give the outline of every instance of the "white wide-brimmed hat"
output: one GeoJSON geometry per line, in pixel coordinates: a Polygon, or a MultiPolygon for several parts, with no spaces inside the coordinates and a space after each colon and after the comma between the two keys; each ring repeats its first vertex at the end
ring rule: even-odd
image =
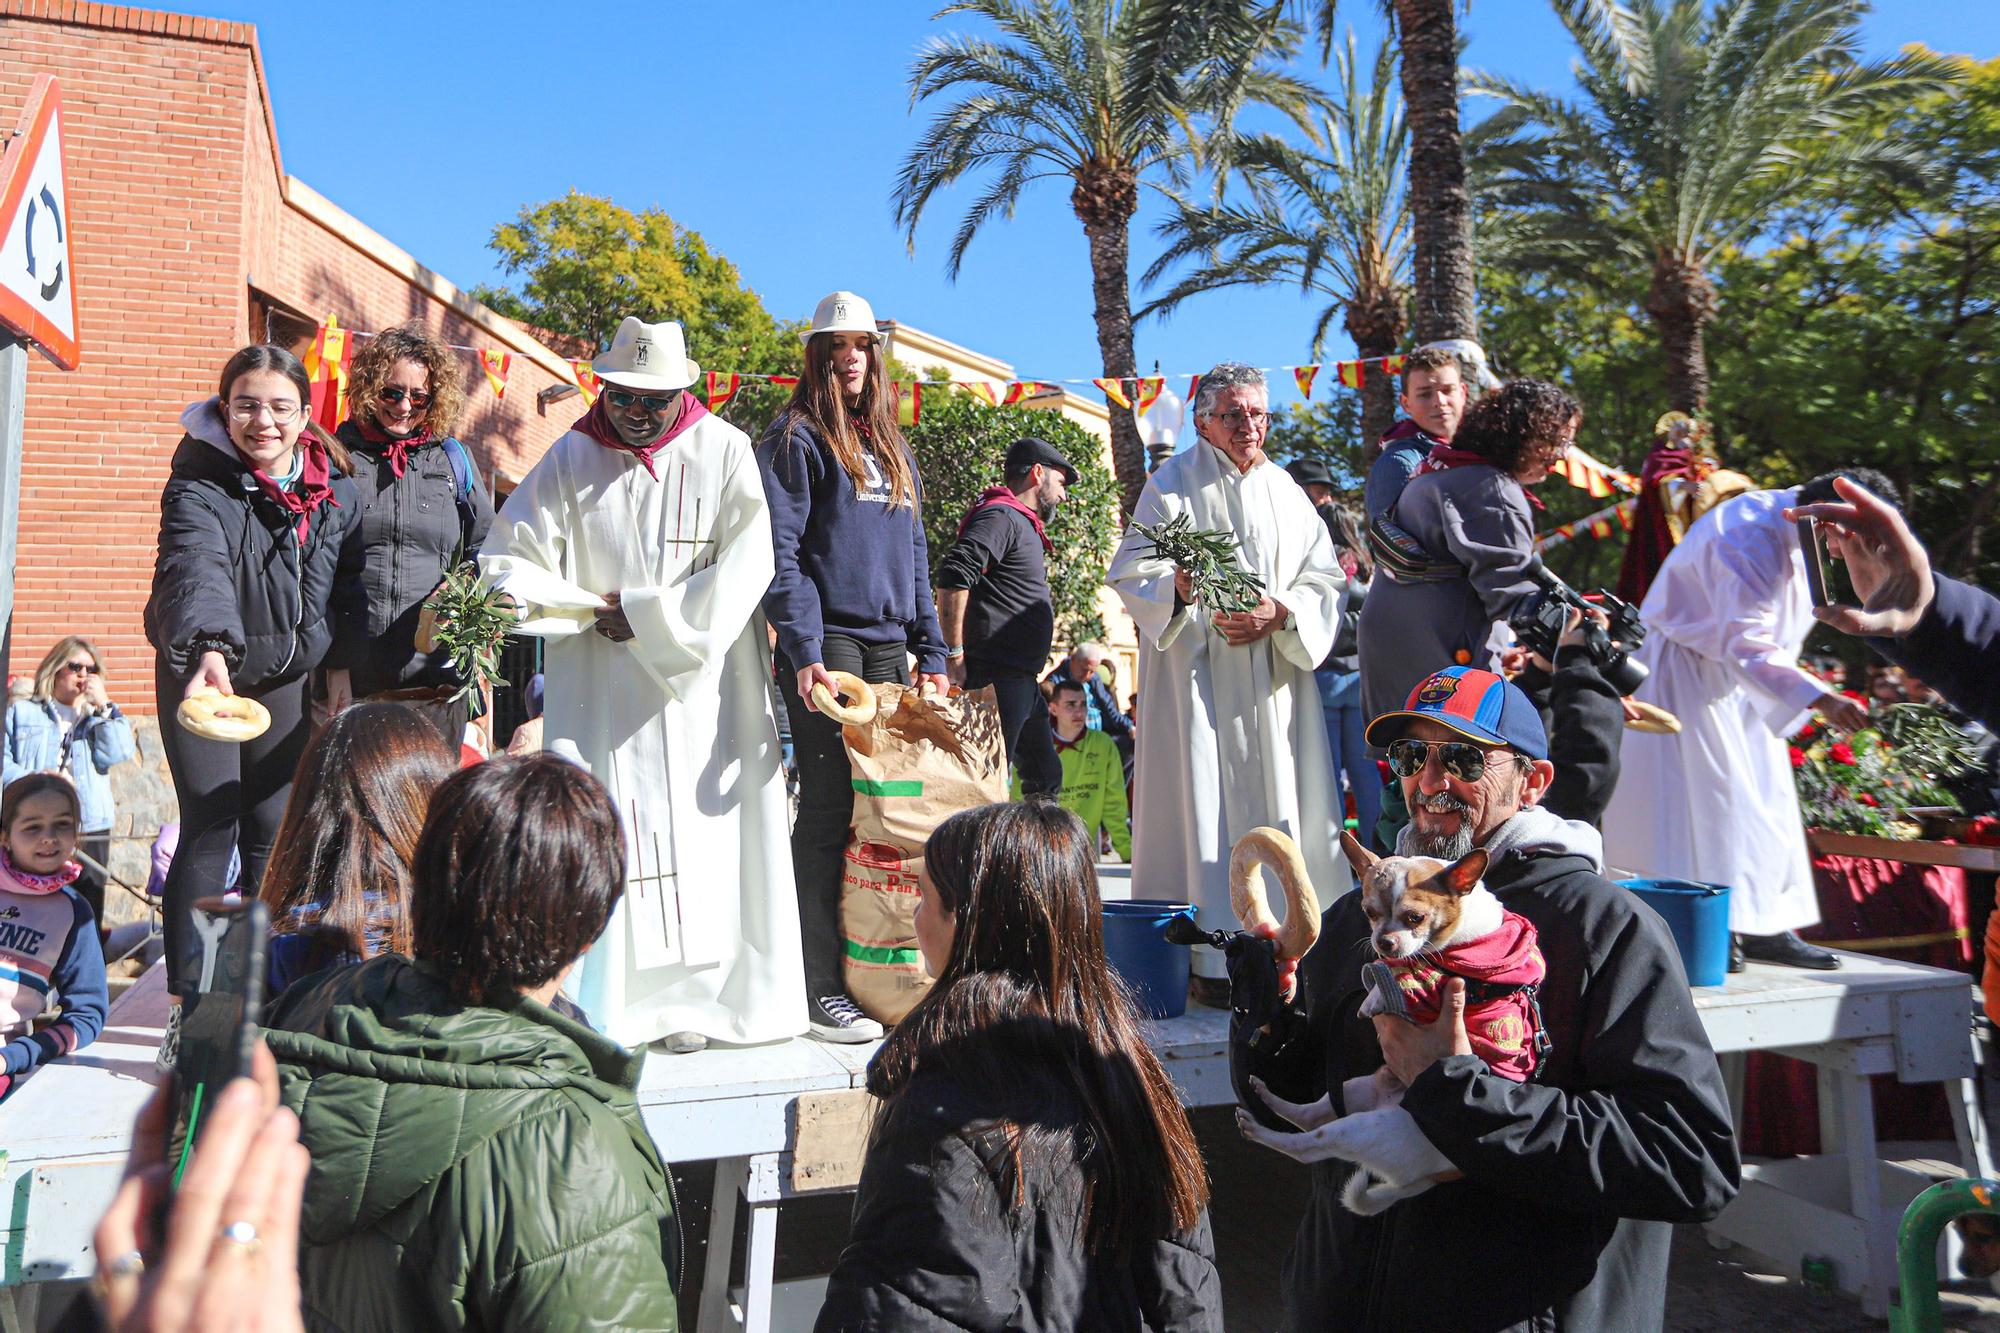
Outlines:
{"type": "Polygon", "coordinates": [[[811,324],[802,336],[805,340],[818,333],[855,332],[879,335],[871,305],[858,294],[845,290],[832,292],[818,303],[811,324]]]}
{"type": "Polygon", "coordinates": [[[592,369],[601,381],[620,388],[641,391],[660,391],[684,389],[695,383],[701,373],[697,364],[687,356],[684,332],[680,323],[671,320],[649,325],[633,315],[623,319],[609,348],[592,361],[592,369]]]}

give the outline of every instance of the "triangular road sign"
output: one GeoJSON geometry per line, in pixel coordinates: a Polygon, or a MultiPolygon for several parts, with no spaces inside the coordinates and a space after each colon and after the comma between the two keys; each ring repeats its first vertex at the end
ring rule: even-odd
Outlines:
{"type": "Polygon", "coordinates": [[[75,370],[80,362],[72,222],[66,190],[63,147],[63,117],[59,85],[51,75],[37,77],[15,134],[0,151],[0,322],[36,344],[63,369],[75,370]]]}

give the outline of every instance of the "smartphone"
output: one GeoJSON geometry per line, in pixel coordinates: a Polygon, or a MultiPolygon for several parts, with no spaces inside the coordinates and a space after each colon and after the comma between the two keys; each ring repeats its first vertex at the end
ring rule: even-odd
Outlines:
{"type": "Polygon", "coordinates": [[[1808,588],[1812,603],[1816,607],[1860,604],[1845,576],[1844,566],[1829,554],[1823,527],[1818,520],[1802,518],[1796,520],[1797,533],[1804,556],[1808,588]]]}
{"type": "Polygon", "coordinates": [[[201,946],[197,986],[183,998],[178,1055],[175,1071],[176,1112],[170,1132],[167,1159],[175,1163],[172,1178],[175,1188],[204,1127],[209,1108],[232,1079],[250,1076],[264,997],[269,917],[262,901],[204,898],[196,902],[192,922],[201,946]]]}

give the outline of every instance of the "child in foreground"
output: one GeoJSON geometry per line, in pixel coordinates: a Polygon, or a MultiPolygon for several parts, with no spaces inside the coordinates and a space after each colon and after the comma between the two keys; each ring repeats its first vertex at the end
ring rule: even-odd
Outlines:
{"type": "Polygon", "coordinates": [[[66,778],[50,773],[31,773],[7,785],[0,797],[0,1043],[0,1101],[5,1099],[28,1071],[89,1044],[103,1028],[107,1010],[105,962],[91,909],[71,886],[82,870],[75,856],[80,820],[78,792],[66,778]],[[53,991],[60,998],[61,1018],[38,1032],[32,1029],[53,991]]]}

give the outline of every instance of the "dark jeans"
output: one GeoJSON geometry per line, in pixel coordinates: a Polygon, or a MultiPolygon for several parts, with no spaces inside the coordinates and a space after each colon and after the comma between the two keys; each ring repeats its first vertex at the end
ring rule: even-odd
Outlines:
{"type": "MultiPolygon", "coordinates": [[[[799,784],[798,809],[791,840],[808,1000],[847,993],[843,978],[844,946],[839,914],[845,847],[853,821],[852,772],[839,723],[807,707],[797,692],[797,667],[780,652],[777,663],[777,676],[789,717],[799,784]]],[[[905,643],[868,644],[829,632],[823,640],[823,665],[830,671],[847,671],[870,683],[909,684],[905,643]]]]}
{"type": "Polygon", "coordinates": [[[310,736],[306,677],[277,686],[243,691],[268,708],[273,723],[261,737],[239,744],[196,737],[179,726],[176,711],[186,684],[156,661],[156,683],[162,744],[180,809],[180,837],[162,893],[168,982],[173,993],[183,994],[197,983],[198,944],[192,929],[191,913],[196,899],[223,893],[233,849],[241,852],[240,888],[246,897],[255,895],[288,801],[293,777],[310,736]]]}
{"type": "MultiPolygon", "coordinates": [[[[103,874],[86,864],[72,887],[90,907],[100,932],[107,928],[104,921],[104,906],[107,882],[103,874]]],[[[79,840],[80,850],[99,865],[108,867],[111,837],[109,830],[82,834],[79,840]]]]}
{"type": "Polygon", "coordinates": [[[1039,679],[1031,675],[982,677],[968,671],[966,687],[970,691],[990,684],[995,690],[1007,755],[1020,779],[1023,796],[1057,796],[1062,786],[1062,767],[1055,748],[1047,703],[1041,693],[1039,679]]]}

